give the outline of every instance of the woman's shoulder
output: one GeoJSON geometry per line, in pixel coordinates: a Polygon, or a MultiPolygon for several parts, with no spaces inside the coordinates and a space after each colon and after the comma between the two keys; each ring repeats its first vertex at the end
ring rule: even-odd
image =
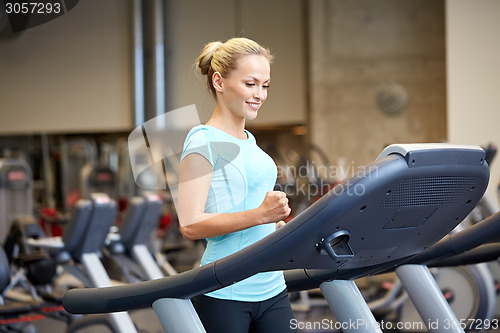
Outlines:
{"type": "Polygon", "coordinates": [[[233,142],[239,144],[239,145],[244,144],[255,143],[256,139],[252,133],[246,129],[244,130],[247,135],[247,140],[243,140],[236,138],[229,134],[215,127],[209,125],[205,125],[201,124],[196,126],[191,129],[187,135],[187,141],[201,141],[206,143],[214,141],[219,142],[233,142]]]}
{"type": "Polygon", "coordinates": [[[197,140],[195,141],[201,140],[206,141],[206,135],[209,131],[209,127],[208,129],[207,126],[203,125],[198,125],[191,128],[186,137],[186,141],[197,140]]]}
{"type": "Polygon", "coordinates": [[[190,129],[188,133],[188,136],[197,133],[201,133],[208,130],[207,126],[201,124],[196,126],[195,126],[190,129]]]}
{"type": "Polygon", "coordinates": [[[193,153],[197,153],[205,157],[213,166],[213,154],[211,151],[211,141],[212,141],[209,137],[207,128],[203,125],[199,125],[192,128],[188,133],[185,140],[182,154],[181,155],[181,161],[188,155],[193,153]]]}

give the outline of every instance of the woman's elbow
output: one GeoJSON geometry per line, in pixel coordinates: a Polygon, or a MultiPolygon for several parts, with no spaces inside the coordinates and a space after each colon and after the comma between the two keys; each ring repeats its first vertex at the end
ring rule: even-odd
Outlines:
{"type": "Polygon", "coordinates": [[[180,231],[184,239],[192,241],[196,240],[201,238],[202,237],[198,237],[192,227],[192,223],[191,225],[184,226],[180,226],[180,231]]]}

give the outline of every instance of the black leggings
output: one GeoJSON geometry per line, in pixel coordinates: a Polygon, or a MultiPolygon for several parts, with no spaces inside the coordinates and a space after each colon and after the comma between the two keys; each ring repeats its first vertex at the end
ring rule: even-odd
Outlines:
{"type": "Polygon", "coordinates": [[[192,299],[193,304],[207,332],[208,333],[257,333],[296,332],[296,330],[291,328],[291,320],[294,318],[288,297],[287,290],[270,299],[260,302],[247,302],[218,299],[202,295],[192,299]]]}

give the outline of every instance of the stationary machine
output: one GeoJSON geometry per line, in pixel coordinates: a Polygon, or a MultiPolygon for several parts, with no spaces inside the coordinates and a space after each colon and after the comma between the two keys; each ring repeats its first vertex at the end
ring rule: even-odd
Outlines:
{"type": "MultiPolygon", "coordinates": [[[[116,204],[105,195],[94,195],[88,200],[81,200],[77,202],[68,221],[62,237],[47,238],[37,220],[33,211],[33,184],[31,168],[22,159],[1,159],[0,164],[0,213],[1,227],[5,234],[0,252],[0,293],[7,299],[6,305],[0,307],[0,316],[5,317],[0,323],[14,327],[15,322],[25,323],[29,318],[11,318],[19,313],[35,312],[36,318],[48,316],[68,323],[68,332],[78,328],[105,323],[114,329],[113,323],[101,316],[76,318],[59,309],[62,296],[57,290],[51,290],[55,285],[57,263],[71,266],[70,259],[79,263],[88,251],[92,257],[98,251],[109,230],[109,224],[114,222],[116,214],[116,204]],[[18,295],[22,291],[31,296],[30,301],[23,300],[12,302],[12,294],[18,295]],[[51,307],[50,316],[43,311],[51,307]]],[[[98,275],[99,269],[94,265],[89,265],[86,276],[98,275]]],[[[98,286],[97,281],[93,284],[89,281],[89,285],[98,286]]]]}
{"type": "MultiPolygon", "coordinates": [[[[154,249],[152,239],[162,213],[163,203],[162,199],[155,193],[145,193],[144,195],[131,198],[124,214],[124,218],[117,231],[110,234],[109,237],[110,241],[108,246],[110,255],[110,260],[114,260],[117,264],[113,265],[121,268],[121,274],[126,282],[136,282],[139,280],[148,280],[163,277],[164,273],[160,269],[159,264],[154,256],[154,249]]],[[[174,275],[178,273],[174,268],[167,260],[163,260],[161,265],[167,275],[174,275]]]]}
{"type": "MultiPolygon", "coordinates": [[[[117,211],[117,207],[116,202],[103,193],[96,193],[92,195],[90,200],[81,199],[77,201],[72,210],[70,219],[64,229],[62,237],[35,239],[28,239],[27,242],[30,246],[49,249],[57,253],[56,257],[61,261],[65,261],[65,257],[72,260],[76,264],[83,266],[83,270],[84,274],[79,274],[79,270],[71,270],[71,273],[85,281],[87,285],[95,287],[110,287],[112,283],[100,260],[98,253],[104,245],[111,227],[115,222],[117,211]]],[[[111,327],[117,332],[126,332],[135,333],[137,331],[128,313],[124,312],[110,314],[111,327]]],[[[73,267],[71,264],[68,269],[73,267]]]]}
{"type": "Polygon", "coordinates": [[[12,274],[9,284],[4,290],[8,290],[25,281],[32,288],[31,293],[34,299],[38,297],[33,287],[49,284],[55,275],[55,264],[45,252],[23,247],[22,237],[28,234],[32,237],[43,237],[43,232],[35,219],[33,208],[33,181],[31,169],[24,159],[9,158],[0,160],[0,244],[4,247],[9,263],[13,266],[8,269],[12,274]]]}
{"type": "Polygon", "coordinates": [[[93,193],[106,193],[113,201],[118,201],[118,178],[116,173],[109,163],[101,163],[101,160],[109,161],[112,148],[108,145],[101,146],[101,159],[99,157],[97,144],[93,140],[81,139],[65,139],[60,141],[58,153],[55,166],[57,176],[53,175],[56,181],[57,205],[43,208],[40,212],[40,223],[48,235],[55,236],[61,236],[63,227],[68,221],[71,210],[79,199],[89,199],[93,193]]]}
{"type": "Polygon", "coordinates": [[[29,313],[37,309],[37,305],[26,302],[5,302],[4,297],[5,289],[10,285],[11,279],[11,273],[6,255],[2,248],[0,246],[0,323],[3,327],[3,331],[7,332],[14,330],[29,332],[37,332],[35,327],[31,323],[32,320],[27,319],[23,321],[19,319],[19,315],[29,313]]]}
{"type": "Polygon", "coordinates": [[[29,215],[33,215],[33,185],[31,169],[25,161],[18,159],[0,159],[0,243],[4,244],[8,233],[13,222],[16,218],[29,215]]]}
{"type": "MultiPolygon", "coordinates": [[[[288,287],[296,290],[320,287],[344,332],[382,332],[353,281],[360,277],[390,270],[396,268],[400,280],[406,272],[415,277],[412,282],[424,281],[419,292],[435,305],[431,314],[425,312],[424,306],[417,302],[417,307],[423,318],[433,321],[436,315],[441,322],[457,320],[424,265],[401,265],[421,253],[436,259],[449,248],[441,244],[436,249],[432,246],[446,235],[468,215],[483,195],[488,183],[489,171],[484,151],[478,147],[436,144],[394,145],[385,149],[377,160],[353,177],[346,179],[279,230],[258,242],[232,255],[195,269],[165,278],[123,286],[72,290],[67,292],[63,301],[64,306],[70,313],[102,313],[129,310],[153,306],[166,332],[205,332],[189,300],[197,295],[224,287],[262,271],[285,270],[288,287]],[[172,300],[182,302],[184,308],[179,312],[172,304],[172,300]]],[[[427,257],[419,256],[417,263],[426,262],[427,257]]],[[[463,332],[460,328],[449,332],[463,332]]]]}

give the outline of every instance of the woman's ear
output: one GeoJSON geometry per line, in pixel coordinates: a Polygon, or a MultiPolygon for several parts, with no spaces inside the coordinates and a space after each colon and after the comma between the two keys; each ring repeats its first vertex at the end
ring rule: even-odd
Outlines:
{"type": "Polygon", "coordinates": [[[214,72],[213,76],[212,77],[212,84],[216,92],[222,92],[223,87],[222,76],[219,72],[214,72]]]}

